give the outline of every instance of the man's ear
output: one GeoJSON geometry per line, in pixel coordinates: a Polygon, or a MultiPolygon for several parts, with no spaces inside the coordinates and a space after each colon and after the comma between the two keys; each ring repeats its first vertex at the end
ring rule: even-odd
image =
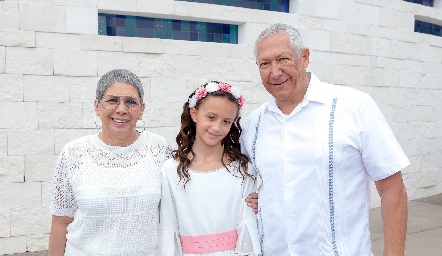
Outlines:
{"type": "Polygon", "coordinates": [[[303,63],[303,67],[306,68],[308,67],[309,63],[309,59],[310,53],[308,48],[305,48],[302,52],[303,63]]]}

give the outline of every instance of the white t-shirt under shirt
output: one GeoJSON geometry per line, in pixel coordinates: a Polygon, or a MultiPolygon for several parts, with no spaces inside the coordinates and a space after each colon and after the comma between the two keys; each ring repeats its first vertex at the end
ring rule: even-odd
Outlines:
{"type": "Polygon", "coordinates": [[[251,114],[243,123],[243,134],[242,141],[245,152],[252,160],[263,180],[259,193],[259,210],[258,217],[261,239],[264,255],[371,255],[371,246],[368,221],[369,221],[370,191],[369,180],[375,181],[386,178],[409,165],[409,161],[402,150],[383,116],[370,96],[362,92],[346,87],[322,83],[312,74],[307,92],[302,102],[288,115],[284,115],[277,106],[273,98],[251,114]]]}
{"type": "Polygon", "coordinates": [[[67,228],[65,256],[74,256],[124,255],[136,256],[157,255],[157,243],[159,220],[159,205],[161,194],[161,164],[170,157],[171,149],[163,137],[144,131],[135,142],[126,147],[108,146],[98,138],[98,134],[83,137],[70,142],[63,149],[60,155],[53,174],[52,187],[52,196],[50,210],[53,215],[73,217],[73,221],[67,228]]]}

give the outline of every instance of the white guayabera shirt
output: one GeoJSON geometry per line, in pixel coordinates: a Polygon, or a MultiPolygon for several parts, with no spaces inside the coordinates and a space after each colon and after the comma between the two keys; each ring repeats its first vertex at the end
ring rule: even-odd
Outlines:
{"type": "Polygon", "coordinates": [[[375,181],[386,178],[409,165],[409,161],[402,150],[383,116],[370,96],[362,92],[346,87],[322,83],[312,74],[309,86],[303,101],[288,115],[284,115],[277,106],[273,98],[255,111],[244,121],[242,143],[245,152],[252,160],[263,181],[259,191],[259,211],[258,215],[261,243],[265,255],[372,255],[369,230],[370,180],[375,181]]]}
{"type": "Polygon", "coordinates": [[[159,205],[161,194],[161,165],[170,155],[170,147],[163,137],[144,131],[135,142],[127,147],[108,146],[98,138],[98,134],[82,137],[67,144],[63,149],[60,155],[53,174],[52,187],[52,199],[50,209],[52,215],[74,217],[73,221],[67,228],[65,255],[74,256],[122,255],[133,256],[157,255],[159,216],[159,205]]]}

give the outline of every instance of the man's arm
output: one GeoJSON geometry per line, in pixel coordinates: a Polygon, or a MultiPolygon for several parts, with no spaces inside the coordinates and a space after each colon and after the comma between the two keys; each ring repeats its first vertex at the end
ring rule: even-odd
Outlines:
{"type": "Polygon", "coordinates": [[[49,241],[49,248],[48,255],[51,256],[63,256],[65,251],[66,239],[66,232],[67,234],[66,228],[73,220],[74,219],[66,216],[54,216],[53,214],[52,219],[52,223],[49,241]]]}
{"type": "Polygon", "coordinates": [[[407,193],[402,178],[401,172],[400,171],[385,179],[374,182],[381,198],[381,212],[383,221],[384,243],[384,256],[404,256],[408,213],[407,204],[407,193]]]}

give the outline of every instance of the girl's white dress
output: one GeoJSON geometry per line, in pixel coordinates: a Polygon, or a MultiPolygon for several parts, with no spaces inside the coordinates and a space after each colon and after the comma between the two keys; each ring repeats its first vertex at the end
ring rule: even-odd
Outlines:
{"type": "Polygon", "coordinates": [[[59,157],[53,174],[52,187],[51,213],[56,216],[67,216],[75,219],[67,227],[65,256],[157,256],[159,217],[159,205],[161,193],[161,164],[170,157],[171,150],[169,145],[163,137],[144,130],[134,143],[127,147],[109,146],[99,139],[97,134],[86,136],[70,142],[63,148],[59,157]]]}
{"type": "MultiPolygon", "coordinates": [[[[184,189],[177,173],[178,162],[173,159],[169,159],[162,165],[162,194],[160,212],[160,225],[159,250],[162,255],[166,256],[183,255],[179,236],[191,236],[208,235],[230,231],[237,229],[238,239],[235,250],[229,250],[200,254],[185,254],[189,255],[205,255],[218,256],[241,255],[261,255],[256,217],[251,208],[247,206],[245,199],[248,195],[256,190],[256,183],[250,177],[243,181],[237,169],[239,162],[235,161],[227,165],[230,172],[225,167],[208,172],[200,172],[189,170],[191,179],[184,189]]],[[[255,175],[253,167],[249,164],[248,173],[255,175]]]]}

